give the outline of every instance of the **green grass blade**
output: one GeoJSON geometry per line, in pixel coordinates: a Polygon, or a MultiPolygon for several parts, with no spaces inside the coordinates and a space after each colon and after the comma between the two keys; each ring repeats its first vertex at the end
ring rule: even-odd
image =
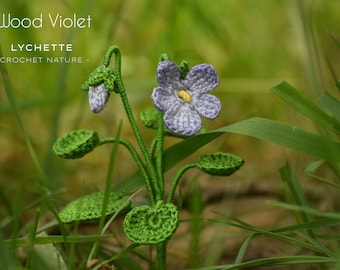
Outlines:
{"type": "Polygon", "coordinates": [[[219,136],[223,134],[223,132],[210,132],[191,137],[184,140],[172,146],[165,150],[164,155],[164,169],[167,170],[171,168],[178,163],[189,156],[200,148],[213,140],[219,136]]]}
{"type": "MultiPolygon", "coordinates": [[[[304,193],[298,180],[292,170],[288,162],[286,162],[286,163],[279,171],[283,182],[289,191],[294,203],[302,207],[308,208],[308,204],[304,193]]],[[[307,223],[312,221],[312,216],[307,213],[302,211],[300,215],[304,223],[307,223]]],[[[314,233],[313,230],[307,230],[307,231],[312,238],[314,237],[314,233]]]]}
{"type": "Polygon", "coordinates": [[[258,228],[246,223],[234,218],[224,216],[220,213],[221,219],[207,219],[213,223],[219,223],[249,231],[254,233],[254,237],[257,235],[262,235],[271,238],[279,240],[294,245],[299,246],[308,250],[316,252],[318,254],[324,254],[327,256],[333,256],[334,253],[320,245],[315,245],[314,242],[310,243],[311,242],[302,241],[294,237],[279,233],[274,230],[270,230],[262,229],[258,228]]]}
{"type": "Polygon", "coordinates": [[[301,206],[293,205],[291,204],[274,201],[271,201],[267,204],[277,207],[294,211],[302,211],[316,216],[321,217],[327,218],[331,220],[338,220],[338,221],[340,225],[340,213],[333,212],[329,212],[321,211],[301,206]]]}
{"type": "Polygon", "coordinates": [[[102,239],[112,238],[112,234],[109,234],[105,235],[75,235],[67,236],[57,235],[39,236],[35,237],[33,243],[31,239],[27,237],[23,238],[8,239],[4,241],[9,248],[15,248],[33,245],[42,245],[52,243],[87,243],[96,241],[102,239]]]}
{"type": "MultiPolygon", "coordinates": [[[[195,270],[229,270],[250,269],[255,269],[256,267],[265,266],[288,265],[304,265],[311,264],[309,265],[324,264],[340,264],[339,258],[333,258],[318,256],[282,256],[284,257],[264,258],[250,261],[237,264],[229,265],[225,265],[213,266],[209,267],[195,268],[195,270]]],[[[338,268],[333,268],[336,269],[338,268]]]]}
{"type": "MultiPolygon", "coordinates": [[[[49,244],[39,245],[33,246],[31,251],[29,253],[27,260],[27,266],[31,269],[38,269],[61,270],[67,270],[67,267],[65,262],[61,254],[57,248],[51,243],[47,243],[49,244]]],[[[48,234],[44,233],[41,235],[48,236],[46,235],[48,234]]]]}
{"type": "Polygon", "coordinates": [[[340,184],[335,183],[332,181],[322,177],[316,175],[311,173],[308,173],[307,175],[323,183],[338,189],[340,189],[340,184]]]}
{"type": "MultiPolygon", "coordinates": [[[[46,183],[48,183],[48,179],[39,160],[31,142],[30,138],[23,121],[18,107],[12,84],[10,80],[6,65],[4,63],[0,63],[0,72],[2,76],[3,80],[4,88],[8,99],[12,108],[17,121],[22,132],[27,146],[30,154],[37,170],[38,170],[41,179],[46,183]]],[[[0,46],[0,57],[2,57],[3,56],[2,51],[0,46]]]]}
{"type": "Polygon", "coordinates": [[[305,116],[317,124],[321,125],[339,134],[340,134],[340,122],[330,116],[322,110],[316,105],[310,101],[292,86],[284,81],[271,89],[272,91],[288,104],[305,116]]]}
{"type": "MultiPolygon", "coordinates": [[[[340,143],[324,137],[305,131],[294,126],[263,118],[251,118],[221,128],[213,131],[188,138],[170,147],[164,151],[164,172],[171,168],[203,146],[225,133],[235,133],[250,136],[280,145],[327,161],[340,162],[340,143]]],[[[118,191],[124,189],[128,192],[134,192],[145,184],[142,176],[138,171],[116,185],[113,190],[118,191]]]]}
{"type": "MultiPolygon", "coordinates": [[[[122,121],[121,121],[118,129],[116,138],[117,138],[116,142],[115,142],[111,151],[109,166],[106,179],[105,192],[102,207],[102,212],[101,210],[102,215],[99,221],[98,228],[98,233],[99,235],[104,234],[103,230],[105,223],[106,216],[105,215],[108,203],[112,185],[114,168],[115,160],[119,145],[119,141],[122,127],[122,121]]],[[[89,256],[89,260],[96,257],[99,249],[100,242],[99,240],[94,243],[94,244],[89,256]]]]}
{"type": "Polygon", "coordinates": [[[279,228],[273,230],[271,231],[279,233],[282,232],[291,232],[300,230],[311,229],[316,229],[325,227],[329,227],[336,226],[340,225],[340,220],[338,219],[323,218],[307,223],[303,223],[295,225],[287,226],[279,228]]]}
{"type": "Polygon", "coordinates": [[[320,96],[319,101],[320,105],[326,109],[334,115],[339,122],[340,120],[340,102],[334,96],[327,92],[325,92],[320,96]]]}
{"type": "Polygon", "coordinates": [[[315,157],[329,161],[336,162],[340,162],[340,143],[324,137],[305,131],[294,126],[263,118],[251,118],[216,130],[216,132],[228,132],[241,134],[253,137],[277,144],[315,157]]]}
{"type": "Polygon", "coordinates": [[[242,262],[244,258],[249,246],[255,235],[255,234],[248,236],[243,243],[239,249],[236,259],[234,264],[238,264],[242,262]]]}
{"type": "Polygon", "coordinates": [[[201,217],[203,206],[202,196],[202,192],[201,188],[195,180],[192,184],[190,193],[188,197],[189,211],[192,217],[191,227],[189,231],[191,232],[190,247],[190,265],[195,268],[201,264],[201,259],[199,255],[200,247],[200,240],[202,233],[203,226],[201,217]]]}
{"type": "Polygon", "coordinates": [[[1,229],[0,230],[0,269],[14,269],[14,264],[15,256],[13,252],[8,248],[9,246],[7,242],[8,241],[5,241],[3,233],[1,229]]]}

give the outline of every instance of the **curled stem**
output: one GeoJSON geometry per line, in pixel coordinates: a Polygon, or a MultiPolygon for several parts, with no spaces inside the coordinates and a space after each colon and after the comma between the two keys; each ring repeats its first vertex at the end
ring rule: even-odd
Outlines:
{"type": "Polygon", "coordinates": [[[148,174],[151,176],[145,179],[146,183],[147,181],[148,192],[152,190],[153,191],[149,195],[152,206],[157,201],[161,199],[161,192],[158,187],[157,182],[158,175],[156,170],[153,165],[151,157],[148,152],[139,130],[128,100],[123,82],[121,75],[121,54],[118,46],[111,46],[105,56],[104,61],[104,65],[108,64],[113,53],[115,54],[115,63],[116,85],[119,91],[124,108],[134,135],[144,158],[146,163],[146,167],[148,174]]]}
{"type": "Polygon", "coordinates": [[[191,163],[186,164],[179,169],[174,177],[173,181],[172,181],[170,189],[168,194],[167,201],[165,202],[169,203],[173,200],[174,194],[176,190],[178,184],[180,180],[183,175],[188,169],[197,167],[196,163],[195,162],[191,162],[191,163]]]}
{"type": "Polygon", "coordinates": [[[104,61],[103,65],[106,67],[108,67],[110,64],[111,58],[114,52],[115,54],[118,49],[119,52],[119,47],[115,45],[114,45],[110,47],[106,53],[104,57],[104,61]]]}

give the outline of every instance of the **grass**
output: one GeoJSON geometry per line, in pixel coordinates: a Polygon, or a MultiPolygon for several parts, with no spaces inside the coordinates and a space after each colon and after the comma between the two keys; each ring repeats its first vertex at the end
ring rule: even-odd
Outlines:
{"type": "MultiPolygon", "coordinates": [[[[183,213],[180,229],[169,243],[169,269],[236,269],[268,267],[281,265],[282,269],[310,265],[316,269],[339,269],[339,206],[336,200],[339,190],[339,128],[337,76],[339,45],[336,29],[338,4],[334,2],[316,1],[214,1],[207,6],[205,1],[143,1],[137,4],[131,1],[80,1],[70,4],[59,1],[50,6],[45,4],[31,6],[14,1],[10,6],[0,3],[4,10],[15,13],[18,9],[31,16],[42,10],[49,12],[92,14],[93,24],[89,30],[46,32],[25,32],[1,30],[0,46],[4,55],[9,54],[8,45],[11,40],[23,42],[71,41],[76,49],[75,53],[91,60],[81,65],[57,65],[1,64],[0,106],[1,128],[0,180],[1,190],[0,225],[0,269],[84,269],[90,258],[99,258],[105,264],[114,263],[118,269],[146,269],[154,250],[147,248],[129,246],[120,229],[121,216],[115,217],[105,233],[98,232],[96,224],[61,225],[56,221],[57,213],[72,199],[97,190],[108,190],[106,179],[109,166],[107,160],[112,150],[108,147],[98,150],[82,160],[69,162],[56,158],[50,148],[58,136],[75,128],[97,129],[101,134],[116,134],[122,117],[121,136],[131,138],[131,134],[118,102],[110,100],[108,107],[117,109],[114,114],[109,109],[99,117],[91,115],[80,87],[89,72],[100,63],[103,52],[113,43],[118,44],[123,51],[123,71],[129,96],[137,115],[141,108],[151,105],[149,97],[155,84],[154,72],[160,54],[166,52],[178,63],[184,58],[192,65],[203,62],[212,63],[220,73],[221,84],[216,94],[222,98],[223,114],[214,122],[207,122],[210,131],[218,128],[229,135],[210,133],[181,142],[167,149],[164,162],[170,178],[172,167],[182,160],[187,160],[201,146],[208,150],[219,148],[234,152],[246,158],[245,170],[232,178],[239,186],[230,197],[223,195],[219,205],[229,205],[228,211],[204,200],[206,192],[215,192],[213,181],[195,173],[188,173],[183,188],[183,213]],[[275,195],[263,196],[259,208],[253,207],[246,213],[236,207],[254,195],[251,190],[244,197],[239,194],[248,181],[256,185],[270,182],[282,189],[275,195]],[[257,211],[266,211],[268,206],[273,211],[283,211],[286,215],[264,226],[256,220],[257,211]],[[276,239],[277,254],[269,256],[254,252],[258,249],[267,250],[268,239],[276,239]],[[199,181],[188,196],[185,186],[194,180],[199,181]],[[278,148],[246,136],[253,137],[286,147],[278,148]],[[313,159],[323,160],[305,173],[303,167],[311,168],[313,159]],[[209,230],[221,233],[221,237],[210,238],[209,230]],[[310,186],[320,192],[316,198],[309,190],[310,186]],[[100,243],[94,256],[89,256],[96,243],[100,243]],[[52,266],[47,266],[51,254],[55,255],[52,266]],[[323,54],[327,56],[329,67],[325,66],[323,54]],[[39,247],[46,248],[47,256],[39,247]],[[280,245],[287,248],[281,252],[280,245]]],[[[138,174],[131,174],[130,158],[119,148],[115,154],[118,161],[110,178],[116,189],[124,188],[140,196],[142,183],[138,174]]],[[[223,191],[235,187],[228,181],[222,183],[223,191]]],[[[151,137],[151,131],[145,130],[145,138],[151,137]]]]}

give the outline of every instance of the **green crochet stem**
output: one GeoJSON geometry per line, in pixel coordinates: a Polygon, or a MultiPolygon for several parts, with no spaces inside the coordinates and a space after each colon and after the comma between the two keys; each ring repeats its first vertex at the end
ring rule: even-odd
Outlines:
{"type": "Polygon", "coordinates": [[[109,67],[111,60],[112,56],[115,52],[116,55],[116,51],[119,51],[120,54],[120,50],[118,46],[114,45],[110,47],[107,51],[104,57],[104,61],[103,64],[105,67],[109,67]]]}
{"type": "Polygon", "coordinates": [[[177,172],[176,175],[175,175],[170,187],[166,202],[169,203],[173,200],[174,195],[178,184],[180,180],[183,175],[188,169],[197,167],[196,163],[195,162],[191,162],[191,163],[186,164],[181,167],[177,172]]]}
{"type": "Polygon", "coordinates": [[[148,152],[139,130],[128,100],[123,82],[121,75],[121,55],[119,47],[114,45],[110,47],[104,58],[104,65],[110,64],[109,63],[113,53],[115,54],[115,63],[116,85],[119,91],[124,108],[132,129],[134,135],[136,139],[146,163],[146,167],[150,178],[149,177],[144,180],[147,182],[151,179],[150,183],[147,183],[148,192],[149,192],[150,201],[152,205],[157,201],[162,199],[162,193],[158,186],[158,177],[156,169],[153,165],[151,157],[148,152]]]}
{"type": "Polygon", "coordinates": [[[158,188],[163,198],[164,190],[164,186],[163,167],[163,157],[164,137],[164,130],[163,119],[163,115],[160,111],[158,114],[158,127],[156,151],[156,166],[158,174],[158,179],[157,184],[158,182],[158,188]]]}
{"type": "Polygon", "coordinates": [[[167,242],[165,242],[157,244],[156,248],[157,252],[156,263],[156,269],[161,270],[165,270],[166,268],[166,250],[167,242]]]}
{"type": "Polygon", "coordinates": [[[152,158],[155,154],[156,149],[157,145],[157,137],[153,138],[153,139],[151,143],[149,151],[151,157],[152,155],[152,158]]]}
{"type": "MultiPolygon", "coordinates": [[[[126,147],[135,161],[142,175],[146,181],[145,180],[148,193],[153,196],[151,196],[151,199],[155,197],[155,195],[153,193],[153,189],[151,185],[150,187],[150,180],[149,176],[141,159],[139,155],[136,150],[131,143],[127,140],[120,138],[118,143],[126,147]]],[[[113,137],[109,137],[99,141],[99,145],[105,144],[108,143],[115,143],[117,140],[117,138],[113,137]]]]}

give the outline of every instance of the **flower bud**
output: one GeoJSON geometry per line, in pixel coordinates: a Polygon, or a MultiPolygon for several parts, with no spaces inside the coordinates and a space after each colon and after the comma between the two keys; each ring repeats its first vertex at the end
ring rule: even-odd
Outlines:
{"type": "Polygon", "coordinates": [[[110,95],[110,93],[106,88],[104,84],[105,83],[102,83],[96,86],[90,86],[89,88],[88,95],[89,103],[91,111],[95,113],[99,113],[105,106],[107,102],[110,95]]]}

